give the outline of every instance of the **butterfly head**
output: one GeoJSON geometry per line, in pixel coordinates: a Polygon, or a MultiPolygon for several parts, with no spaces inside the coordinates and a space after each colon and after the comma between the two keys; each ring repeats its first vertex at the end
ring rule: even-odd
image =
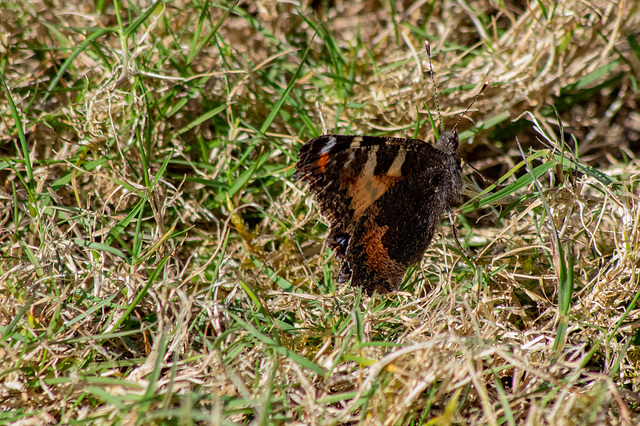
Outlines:
{"type": "Polygon", "coordinates": [[[455,129],[443,131],[434,147],[446,154],[455,155],[459,145],[459,139],[457,129],[453,128],[455,129]]]}

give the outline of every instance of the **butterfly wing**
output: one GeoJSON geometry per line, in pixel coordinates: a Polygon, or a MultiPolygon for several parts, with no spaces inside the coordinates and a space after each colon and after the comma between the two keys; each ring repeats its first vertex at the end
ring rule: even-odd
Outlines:
{"type": "Polygon", "coordinates": [[[448,171],[440,167],[434,167],[406,179],[389,189],[360,219],[354,229],[351,245],[345,257],[345,262],[352,271],[351,280],[354,285],[360,285],[371,295],[374,291],[385,293],[398,289],[409,266],[417,263],[421,260],[435,233],[436,228],[448,206],[442,194],[450,177],[448,171]]]}
{"type": "Polygon", "coordinates": [[[341,264],[339,282],[351,280],[353,285],[362,285],[370,294],[376,289],[380,292],[394,291],[399,286],[409,264],[419,261],[432,237],[437,223],[446,207],[441,201],[442,194],[437,191],[452,180],[447,168],[452,159],[459,165],[455,156],[446,154],[423,141],[411,139],[330,135],[324,135],[309,141],[301,147],[297,167],[293,177],[307,182],[318,200],[321,213],[329,220],[330,230],[327,241],[341,264]],[[416,249],[403,252],[403,239],[414,235],[420,235],[412,244],[416,249]]]}

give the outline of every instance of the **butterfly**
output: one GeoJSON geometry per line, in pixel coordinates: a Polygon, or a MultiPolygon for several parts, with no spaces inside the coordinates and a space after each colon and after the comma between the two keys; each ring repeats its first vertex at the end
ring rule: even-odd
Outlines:
{"type": "Polygon", "coordinates": [[[456,129],[443,132],[435,147],[423,141],[414,139],[338,135],[324,135],[310,140],[301,147],[294,177],[308,183],[319,204],[321,213],[329,222],[328,245],[341,265],[337,283],[349,282],[362,287],[368,294],[392,292],[398,289],[409,266],[419,262],[427,249],[444,212],[459,201],[462,184],[461,162],[456,153],[459,143],[456,129]]]}
{"type": "MultiPolygon", "coordinates": [[[[327,243],[341,265],[337,281],[362,287],[368,294],[394,292],[400,287],[407,269],[420,261],[431,242],[443,214],[461,201],[462,175],[461,161],[457,155],[459,140],[456,124],[452,130],[443,131],[434,146],[422,140],[403,138],[342,135],[323,135],[310,140],[301,147],[293,178],[308,183],[319,204],[321,214],[330,222],[327,243]]],[[[488,86],[485,84],[479,94],[488,86]]]]}

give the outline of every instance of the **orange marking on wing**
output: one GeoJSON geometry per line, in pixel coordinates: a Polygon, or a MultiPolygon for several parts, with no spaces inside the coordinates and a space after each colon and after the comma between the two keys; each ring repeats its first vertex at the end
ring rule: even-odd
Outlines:
{"type": "Polygon", "coordinates": [[[383,175],[374,176],[360,175],[349,188],[349,196],[352,198],[351,203],[351,208],[355,210],[353,218],[356,219],[361,216],[370,205],[371,205],[402,178],[383,175]]]}
{"type": "Polygon", "coordinates": [[[316,163],[319,168],[321,173],[324,173],[325,171],[325,167],[329,159],[329,154],[324,154],[320,156],[320,157],[316,162],[316,163]]]}
{"type": "Polygon", "coordinates": [[[383,273],[392,261],[389,256],[388,251],[384,246],[382,240],[388,229],[388,225],[383,227],[375,226],[371,228],[363,235],[362,240],[364,246],[364,250],[367,258],[367,265],[379,273],[383,273]]]}

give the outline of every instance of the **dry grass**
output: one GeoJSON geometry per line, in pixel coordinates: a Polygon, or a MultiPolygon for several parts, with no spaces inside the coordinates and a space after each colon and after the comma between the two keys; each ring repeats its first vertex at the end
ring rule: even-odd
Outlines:
{"type": "Polygon", "coordinates": [[[639,422],[640,308],[640,222],[639,5],[636,1],[496,2],[258,1],[234,6],[231,2],[75,3],[57,1],[4,2],[0,25],[1,88],[0,203],[0,421],[21,424],[60,423],[367,424],[626,424],[639,422]],[[367,298],[351,287],[335,285],[335,263],[323,244],[326,228],[306,188],[290,181],[300,143],[324,132],[433,138],[425,105],[435,108],[422,42],[431,41],[445,125],[451,127],[485,80],[493,83],[459,126],[463,141],[460,155],[498,187],[489,186],[467,167],[469,200],[454,212],[462,253],[447,225],[396,295],[367,298]]]}

